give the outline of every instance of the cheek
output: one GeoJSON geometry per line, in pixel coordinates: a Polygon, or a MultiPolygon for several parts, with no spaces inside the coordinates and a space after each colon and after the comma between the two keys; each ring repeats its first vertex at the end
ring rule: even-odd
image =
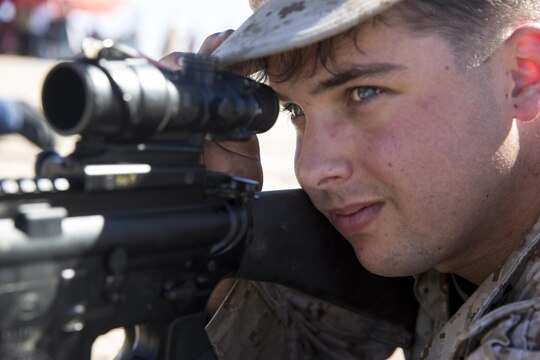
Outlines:
{"type": "MultiPolygon", "coordinates": [[[[428,170],[432,164],[438,165],[441,161],[435,158],[436,154],[433,150],[438,141],[433,133],[435,131],[430,124],[425,124],[431,119],[424,119],[414,116],[408,116],[403,112],[393,117],[389,125],[379,129],[371,129],[365,133],[362,159],[364,163],[377,178],[383,178],[387,176],[405,178],[413,177],[428,170]]],[[[396,183],[395,178],[393,182],[389,180],[389,184],[396,183]]]]}
{"type": "Polygon", "coordinates": [[[398,208],[406,208],[409,214],[425,213],[426,221],[445,221],[445,217],[462,217],[472,202],[480,205],[485,202],[484,198],[495,192],[515,164],[519,147],[515,145],[517,136],[513,134],[511,121],[506,121],[495,101],[488,96],[474,99],[460,94],[449,95],[441,92],[400,107],[400,111],[394,111],[391,119],[384,128],[374,130],[365,137],[371,156],[365,158],[372,174],[394,195],[393,200],[398,208]]]}
{"type": "Polygon", "coordinates": [[[409,168],[422,172],[430,170],[435,177],[439,172],[438,168],[445,168],[449,170],[470,166],[473,161],[492,155],[501,142],[500,138],[491,143],[486,142],[486,114],[475,114],[474,105],[468,106],[465,101],[458,96],[453,97],[442,91],[407,103],[397,107],[398,111],[385,115],[389,119],[382,127],[370,130],[365,137],[373,151],[387,167],[396,167],[405,173],[409,168]]]}
{"type": "Polygon", "coordinates": [[[434,197],[447,195],[449,189],[455,185],[463,182],[463,176],[467,168],[473,167],[474,158],[464,152],[470,141],[470,135],[462,133],[454,111],[437,105],[445,105],[435,96],[431,96],[423,100],[400,107],[400,111],[392,113],[390,120],[386,122],[384,127],[369,130],[364,138],[366,142],[363,160],[373,177],[382,182],[385,187],[395,194],[399,194],[398,198],[415,199],[415,206],[422,206],[422,202],[431,202],[434,197]]]}

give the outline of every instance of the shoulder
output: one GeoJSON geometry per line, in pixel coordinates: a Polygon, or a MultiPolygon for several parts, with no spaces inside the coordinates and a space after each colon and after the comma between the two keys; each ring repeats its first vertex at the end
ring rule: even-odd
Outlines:
{"type": "Polygon", "coordinates": [[[518,279],[505,289],[505,293],[499,301],[487,312],[470,326],[467,332],[469,352],[468,359],[499,359],[504,353],[504,358],[515,359],[513,358],[528,359],[532,356],[538,356],[540,349],[540,259],[535,251],[529,258],[521,272],[518,279]]]}
{"type": "Polygon", "coordinates": [[[242,280],[238,280],[206,328],[208,335],[219,358],[232,359],[296,359],[303,358],[354,359],[358,358],[387,359],[398,346],[407,348],[412,341],[412,335],[405,329],[372,317],[367,314],[359,314],[276,284],[264,283],[242,280]]]}
{"type": "Polygon", "coordinates": [[[532,359],[536,359],[540,351],[540,297],[533,298],[503,305],[488,313],[473,324],[468,331],[468,354],[467,359],[532,359]]]}

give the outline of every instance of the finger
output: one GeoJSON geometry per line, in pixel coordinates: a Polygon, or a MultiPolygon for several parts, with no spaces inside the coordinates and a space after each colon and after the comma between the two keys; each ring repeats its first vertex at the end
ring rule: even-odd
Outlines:
{"type": "MultiPolygon", "coordinates": [[[[209,54],[213,52],[216,48],[220,46],[222,42],[232,34],[235,30],[228,30],[223,32],[213,34],[207,37],[201,46],[199,50],[199,54],[209,54]]],[[[178,70],[181,69],[180,60],[184,54],[183,52],[174,52],[167,55],[159,60],[161,64],[172,70],[178,70]]]]}
{"type": "Polygon", "coordinates": [[[207,37],[201,46],[198,53],[203,54],[210,54],[226,40],[234,31],[235,30],[227,30],[227,31],[216,33],[207,37]]]}
{"type": "Polygon", "coordinates": [[[262,169],[259,154],[259,145],[255,136],[247,142],[218,142],[209,141],[205,142],[203,155],[206,168],[210,170],[222,172],[232,176],[242,177],[257,180],[262,185],[262,169]]]}
{"type": "Polygon", "coordinates": [[[172,53],[167,55],[158,61],[161,63],[161,64],[172,70],[179,70],[180,68],[180,60],[184,53],[182,52],[174,52],[172,53]]]}
{"type": "Polygon", "coordinates": [[[235,154],[251,160],[260,161],[260,152],[258,139],[256,135],[254,135],[247,141],[216,141],[215,144],[224,150],[232,154],[235,154]]]}

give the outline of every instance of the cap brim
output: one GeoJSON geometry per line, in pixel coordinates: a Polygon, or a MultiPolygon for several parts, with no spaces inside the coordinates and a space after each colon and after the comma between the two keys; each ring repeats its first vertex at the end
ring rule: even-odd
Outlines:
{"type": "Polygon", "coordinates": [[[341,33],[386,10],[401,0],[305,0],[301,1],[281,0],[269,0],[249,18],[219,47],[214,51],[213,55],[217,56],[222,64],[227,65],[276,54],[309,45],[341,33]]]}

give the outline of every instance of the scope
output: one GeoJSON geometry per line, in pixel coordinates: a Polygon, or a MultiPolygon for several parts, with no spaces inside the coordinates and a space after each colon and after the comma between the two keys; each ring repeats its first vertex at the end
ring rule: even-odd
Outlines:
{"type": "Polygon", "coordinates": [[[238,140],[247,139],[252,134],[269,130],[276,121],[279,111],[278,98],[270,87],[247,78],[219,69],[217,59],[211,56],[187,53],[182,56],[181,70],[173,71],[165,68],[158,63],[141,56],[127,56],[123,53],[108,49],[95,58],[86,57],[72,61],[62,62],[53,67],[45,78],[42,94],[42,106],[49,125],[60,135],[78,134],[83,137],[125,141],[140,141],[157,135],[178,132],[196,132],[223,139],[238,140]]]}

